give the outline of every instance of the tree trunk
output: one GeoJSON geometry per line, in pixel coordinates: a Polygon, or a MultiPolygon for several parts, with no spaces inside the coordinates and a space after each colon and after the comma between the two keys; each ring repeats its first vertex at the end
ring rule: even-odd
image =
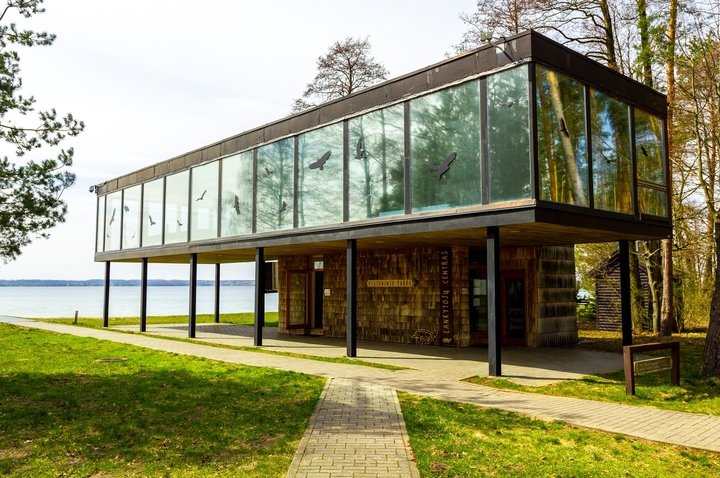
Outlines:
{"type": "MultiPolygon", "coordinates": [[[[667,81],[667,101],[668,105],[667,116],[667,131],[668,155],[672,157],[673,151],[673,109],[675,101],[675,50],[677,15],[677,0],[669,0],[669,14],[667,32],[666,77],[667,81]]],[[[673,304],[674,294],[673,270],[672,239],[668,238],[661,241],[663,274],[663,284],[661,320],[661,327],[660,336],[670,336],[675,328],[673,304]]],[[[673,161],[669,161],[669,169],[667,173],[668,180],[668,195],[672,197],[672,166],[673,161]]],[[[669,211],[671,218],[673,211],[669,211]]]]}
{"type": "Polygon", "coordinates": [[[600,0],[600,6],[603,19],[603,28],[605,36],[604,39],[607,58],[607,66],[616,71],[620,71],[619,64],[618,66],[615,43],[614,31],[610,9],[607,0],[600,0]]]}
{"type": "MultiPolygon", "coordinates": [[[[701,369],[701,375],[720,377],[720,268],[715,267],[715,280],[708,328],[701,369]]],[[[714,236],[716,261],[720,260],[720,218],[715,223],[714,236]]]]}

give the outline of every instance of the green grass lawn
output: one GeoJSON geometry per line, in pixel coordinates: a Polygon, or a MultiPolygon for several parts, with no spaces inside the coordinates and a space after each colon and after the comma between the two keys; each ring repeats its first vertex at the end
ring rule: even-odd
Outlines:
{"type": "MultiPolygon", "coordinates": [[[[242,325],[254,325],[254,313],[250,312],[244,313],[220,314],[220,323],[242,325]]],[[[147,316],[147,322],[149,325],[154,324],[165,324],[188,323],[188,315],[170,315],[168,316],[147,316]]],[[[113,317],[109,318],[109,326],[136,325],[139,327],[140,321],[138,316],[133,317],[113,317]]],[[[102,318],[92,317],[79,317],[77,321],[77,325],[98,328],[102,328],[102,318]]],[[[266,312],[265,317],[265,326],[272,327],[278,327],[278,312],[266,312]]],[[[214,322],[214,314],[198,314],[196,317],[196,323],[210,323],[214,322]]],[[[67,324],[74,324],[74,318],[64,318],[58,318],[38,319],[67,324]]]]}
{"type": "Polygon", "coordinates": [[[541,476],[574,477],[698,477],[720,476],[720,454],[634,439],[619,435],[572,427],[559,422],[547,422],[504,411],[419,397],[404,393],[398,393],[411,444],[416,456],[419,469],[423,477],[537,477],[541,476]]]}
{"type": "MultiPolygon", "coordinates": [[[[473,377],[470,382],[501,388],[552,395],[584,398],[636,405],[648,405],[671,410],[705,414],[720,415],[720,379],[703,377],[699,374],[705,338],[704,333],[690,333],[662,339],[648,334],[634,334],[634,344],[673,340],[680,340],[681,386],[675,387],[670,385],[670,371],[638,376],[636,380],[636,396],[625,395],[625,380],[623,371],[587,376],[579,380],[571,380],[540,387],[531,387],[518,385],[508,380],[484,377],[473,377]]],[[[606,332],[591,330],[580,330],[580,348],[599,351],[622,352],[622,347],[619,332],[606,332]]]]}
{"type": "Polygon", "coordinates": [[[13,477],[78,476],[112,477],[117,476],[218,476],[279,477],[285,475],[322,389],[324,380],[299,374],[223,363],[153,351],[105,341],[61,335],[0,324],[0,475],[13,477]]]}

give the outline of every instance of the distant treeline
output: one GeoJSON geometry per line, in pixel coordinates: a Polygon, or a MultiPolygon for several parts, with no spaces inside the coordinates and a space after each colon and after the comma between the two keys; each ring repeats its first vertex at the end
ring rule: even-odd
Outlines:
{"type": "MultiPolygon", "coordinates": [[[[0,287],[95,287],[104,285],[103,279],[77,280],[36,280],[0,280],[0,287]]],[[[188,286],[189,280],[174,280],[157,279],[148,281],[148,286],[188,286]]],[[[254,286],[255,280],[221,280],[221,286],[254,286]]],[[[141,280],[129,280],[111,279],[111,286],[129,286],[136,287],[140,286],[141,280]]],[[[197,280],[197,286],[214,286],[214,280],[197,280]]]]}

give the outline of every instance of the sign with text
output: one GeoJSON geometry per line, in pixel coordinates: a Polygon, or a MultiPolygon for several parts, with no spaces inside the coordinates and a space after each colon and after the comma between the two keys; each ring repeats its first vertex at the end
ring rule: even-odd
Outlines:
{"type": "Polygon", "coordinates": [[[440,311],[439,324],[439,336],[441,344],[446,345],[453,345],[454,333],[454,319],[453,308],[452,285],[452,253],[450,248],[441,248],[439,254],[439,270],[440,292],[440,302],[439,307],[440,311]]]}
{"type": "Polygon", "coordinates": [[[366,285],[371,288],[384,287],[403,287],[407,288],[415,286],[415,281],[412,279],[385,279],[383,280],[367,280],[366,285]]]}

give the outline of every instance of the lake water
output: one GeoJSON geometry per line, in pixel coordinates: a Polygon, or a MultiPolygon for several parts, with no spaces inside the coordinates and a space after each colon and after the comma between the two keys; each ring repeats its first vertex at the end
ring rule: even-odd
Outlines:
{"type": "MultiPolygon", "coordinates": [[[[103,306],[103,287],[0,287],[0,315],[6,315],[35,318],[50,317],[72,317],[77,309],[80,317],[101,317],[103,306]]],[[[182,315],[188,313],[189,287],[159,286],[149,286],[148,291],[148,315],[182,315]]],[[[110,287],[110,317],[140,316],[140,287],[125,287],[110,287]]],[[[254,311],[254,286],[222,286],[221,290],[220,307],[221,313],[250,312],[254,311]]],[[[203,286],[198,288],[197,314],[214,313],[214,286],[203,286]]],[[[278,294],[266,294],[266,311],[277,311],[278,294]]]]}

